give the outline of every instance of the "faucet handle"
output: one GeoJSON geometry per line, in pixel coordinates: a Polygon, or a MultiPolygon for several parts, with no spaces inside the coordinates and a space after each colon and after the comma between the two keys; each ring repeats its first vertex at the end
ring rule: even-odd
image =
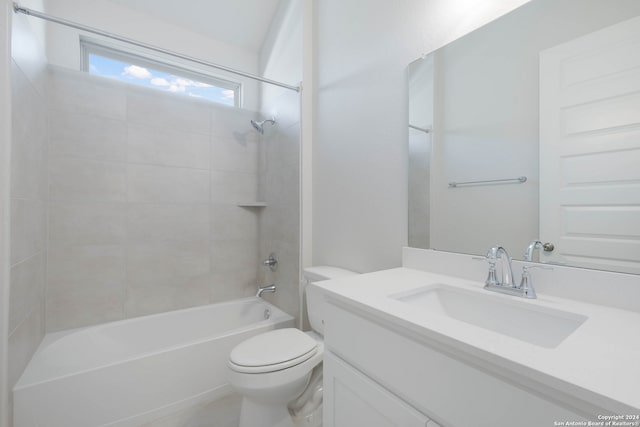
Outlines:
{"type": "Polygon", "coordinates": [[[275,253],[272,252],[267,259],[263,261],[263,265],[269,267],[271,271],[277,271],[278,261],[275,254],[275,253]]]}
{"type": "Polygon", "coordinates": [[[522,276],[520,284],[518,287],[518,289],[522,290],[523,296],[527,298],[537,298],[535,290],[533,284],[531,276],[530,269],[538,268],[548,270],[553,270],[553,267],[546,266],[542,265],[534,265],[532,266],[524,265],[522,271],[522,276]]]}
{"type": "Polygon", "coordinates": [[[489,265],[489,270],[487,278],[485,281],[485,286],[496,286],[501,285],[499,281],[496,274],[496,264],[497,260],[495,256],[491,256],[491,250],[485,258],[489,265]]]}

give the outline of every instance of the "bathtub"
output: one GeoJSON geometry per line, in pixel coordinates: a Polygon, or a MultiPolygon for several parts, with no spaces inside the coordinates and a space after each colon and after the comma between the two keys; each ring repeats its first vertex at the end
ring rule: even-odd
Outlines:
{"type": "Polygon", "coordinates": [[[89,427],[98,426],[131,427],[140,425],[184,408],[225,396],[232,391],[226,380],[226,364],[231,348],[251,336],[271,329],[294,326],[294,319],[274,306],[261,299],[253,297],[244,299],[108,323],[74,330],[47,334],[14,388],[14,427],[89,427]]]}

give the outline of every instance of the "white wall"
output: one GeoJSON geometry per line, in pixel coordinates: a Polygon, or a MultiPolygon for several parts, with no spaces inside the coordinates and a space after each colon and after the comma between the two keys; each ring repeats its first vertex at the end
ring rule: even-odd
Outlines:
{"type": "MultiPolygon", "coordinates": [[[[136,11],[105,0],[45,0],[46,13],[85,25],[178,53],[254,74],[258,73],[258,57],[256,53],[248,50],[206,37],[179,26],[172,25],[136,11]]],[[[56,24],[47,24],[49,63],[77,70],[80,64],[79,43],[79,31],[56,24]]],[[[247,109],[255,110],[258,102],[258,84],[254,81],[169,57],[164,59],[176,62],[194,70],[198,70],[235,81],[240,81],[244,86],[244,95],[243,104],[247,109]]],[[[98,40],[102,40],[99,36],[88,34],[84,36],[98,40]]],[[[107,39],[109,45],[118,43],[107,39]]],[[[136,50],[125,44],[128,49],[136,50]]]]}
{"type": "Polygon", "coordinates": [[[313,161],[313,263],[336,265],[363,272],[398,266],[401,262],[401,247],[407,244],[407,92],[406,65],[422,54],[431,51],[526,2],[526,0],[497,0],[480,2],[473,0],[412,0],[396,1],[374,0],[323,0],[317,3],[317,91],[313,161]]]}

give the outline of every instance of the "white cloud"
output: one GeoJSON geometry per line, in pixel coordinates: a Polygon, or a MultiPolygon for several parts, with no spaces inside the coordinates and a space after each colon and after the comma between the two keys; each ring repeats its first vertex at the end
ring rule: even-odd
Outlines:
{"type": "Polygon", "coordinates": [[[169,87],[169,89],[168,90],[172,92],[185,92],[185,87],[174,83],[172,83],[169,87]]]}
{"type": "Polygon", "coordinates": [[[169,86],[172,84],[163,78],[154,78],[149,82],[153,85],[158,86],[162,86],[164,87],[169,86]]]}
{"type": "Polygon", "coordinates": [[[176,78],[173,83],[179,86],[185,87],[192,86],[193,86],[194,82],[191,80],[180,78],[176,78]]]}
{"type": "Polygon", "coordinates": [[[124,72],[123,73],[124,75],[128,75],[135,78],[142,79],[148,79],[153,77],[151,73],[145,68],[134,65],[131,65],[124,68],[124,72]]]}
{"type": "Polygon", "coordinates": [[[222,94],[225,99],[233,99],[235,95],[235,92],[232,90],[224,90],[223,89],[222,94]]]}
{"type": "Polygon", "coordinates": [[[196,81],[193,85],[196,87],[203,88],[213,87],[213,85],[196,81]]]}

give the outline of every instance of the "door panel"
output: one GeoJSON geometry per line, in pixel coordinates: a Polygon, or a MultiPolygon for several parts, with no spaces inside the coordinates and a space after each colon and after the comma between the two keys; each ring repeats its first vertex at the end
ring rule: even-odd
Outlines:
{"type": "Polygon", "coordinates": [[[541,241],[554,243],[555,251],[542,254],[541,261],[572,264],[588,267],[640,273],[640,18],[635,18],[544,51],[540,55],[540,230],[541,241]]]}

